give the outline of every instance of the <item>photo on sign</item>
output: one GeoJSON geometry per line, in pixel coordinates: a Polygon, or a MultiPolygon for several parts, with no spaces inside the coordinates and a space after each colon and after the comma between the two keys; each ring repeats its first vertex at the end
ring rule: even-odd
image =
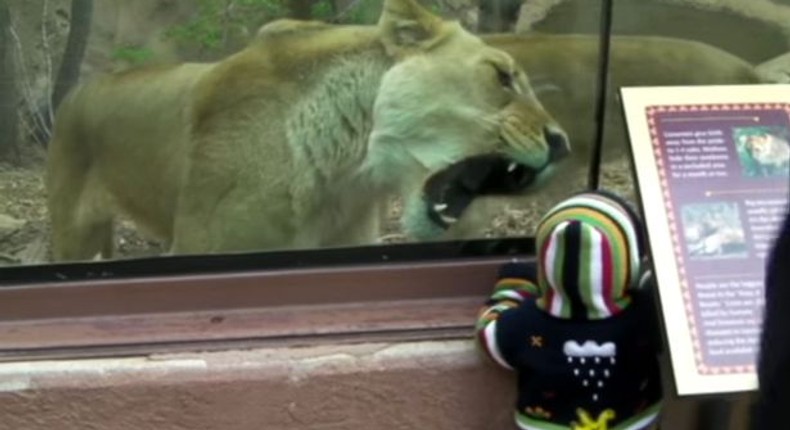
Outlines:
{"type": "Polygon", "coordinates": [[[733,129],[733,136],[744,177],[767,177],[786,176],[790,175],[790,131],[784,127],[746,127],[733,129]]]}
{"type": "Polygon", "coordinates": [[[715,202],[711,203],[700,203],[683,205],[681,210],[682,214],[683,232],[688,255],[693,259],[730,258],[745,258],[747,254],[747,247],[744,230],[741,220],[737,204],[729,202],[715,202]]]}

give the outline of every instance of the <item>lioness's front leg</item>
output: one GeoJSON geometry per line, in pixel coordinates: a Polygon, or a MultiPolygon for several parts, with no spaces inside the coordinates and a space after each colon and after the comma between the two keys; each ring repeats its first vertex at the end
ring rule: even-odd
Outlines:
{"type": "Polygon", "coordinates": [[[323,223],[323,234],[326,238],[321,243],[321,247],[339,247],[372,245],[377,243],[382,233],[381,226],[386,219],[385,215],[389,204],[386,200],[371,202],[361,197],[356,205],[351,205],[352,209],[347,217],[323,223]]]}

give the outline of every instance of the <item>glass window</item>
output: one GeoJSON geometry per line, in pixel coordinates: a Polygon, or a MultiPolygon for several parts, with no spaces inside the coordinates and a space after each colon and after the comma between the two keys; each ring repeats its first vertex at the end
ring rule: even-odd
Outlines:
{"type": "MultiPolygon", "coordinates": [[[[533,234],[536,221],[554,202],[588,186],[593,151],[601,129],[604,143],[601,185],[633,198],[634,189],[617,89],[623,86],[774,82],[789,77],[788,2],[709,0],[641,0],[614,4],[604,122],[598,121],[602,2],[519,0],[201,0],[89,1],[26,0],[0,3],[0,265],[28,265],[152,256],[322,250],[338,250],[353,259],[364,253],[380,255],[396,244],[524,238],[533,234]]],[[[480,246],[481,254],[497,247],[480,246]]]]}
{"type": "MultiPolygon", "coordinates": [[[[158,256],[362,248],[378,255],[391,245],[529,236],[541,208],[560,197],[544,190],[556,182],[550,168],[571,158],[566,126],[574,112],[552,113],[553,104],[572,88],[559,88],[549,79],[555,72],[532,59],[531,51],[547,51],[548,44],[515,35],[521,3],[436,0],[327,0],[71,1],[36,0],[2,3],[2,152],[0,220],[0,257],[3,265],[27,265],[158,256]]],[[[594,133],[595,125],[590,117],[576,134],[594,133]]],[[[594,62],[598,55],[594,36],[586,54],[594,62]]],[[[575,187],[583,187],[585,165],[581,167],[575,187]]],[[[573,106],[588,109],[589,93],[573,106]]]]}
{"type": "MultiPolygon", "coordinates": [[[[790,23],[790,2],[784,0],[768,1],[690,0],[684,1],[662,0],[638,0],[625,2],[613,2],[611,25],[608,90],[603,128],[603,151],[600,187],[616,190],[635,202],[635,193],[625,125],[618,93],[620,86],[730,85],[790,82],[790,38],[787,31],[790,23]]],[[[574,33],[598,36],[601,24],[600,13],[601,3],[582,0],[567,0],[556,2],[527,1],[522,11],[519,31],[528,31],[569,35],[574,33]]],[[[593,79],[589,73],[577,73],[578,79],[593,79]]],[[[573,42],[567,41],[565,46],[579,46],[579,39],[573,42]]],[[[567,57],[580,57],[566,48],[567,57]]],[[[581,145],[572,137],[575,149],[581,145]]],[[[580,60],[573,70],[582,68],[580,60]]]]}

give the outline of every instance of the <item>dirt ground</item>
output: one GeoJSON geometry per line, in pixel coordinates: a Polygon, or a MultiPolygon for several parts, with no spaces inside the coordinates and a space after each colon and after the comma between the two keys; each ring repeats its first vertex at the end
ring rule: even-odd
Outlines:
{"type": "MultiPolygon", "coordinates": [[[[50,261],[49,232],[42,162],[38,160],[23,168],[12,168],[7,165],[0,164],[0,265],[32,264],[50,261]]],[[[482,237],[505,237],[522,236],[531,234],[540,215],[548,209],[552,202],[538,199],[531,201],[521,198],[519,206],[507,205],[491,220],[489,225],[482,233],[482,237]]],[[[122,220],[116,227],[116,238],[117,256],[121,258],[157,255],[163,251],[162,245],[156,241],[147,239],[138,233],[130,222],[122,220]]],[[[606,166],[602,171],[602,187],[615,191],[633,201],[633,190],[627,162],[623,160],[606,166]]],[[[398,225],[399,209],[396,203],[389,214],[382,242],[387,243],[403,242],[405,238],[400,234],[398,225]]],[[[582,183],[583,177],[576,182],[582,183]]]]}

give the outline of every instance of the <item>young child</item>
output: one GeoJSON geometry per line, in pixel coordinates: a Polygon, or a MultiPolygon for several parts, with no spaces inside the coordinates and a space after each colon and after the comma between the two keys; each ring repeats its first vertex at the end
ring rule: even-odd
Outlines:
{"type": "Polygon", "coordinates": [[[536,240],[537,254],[535,263],[509,263],[502,267],[493,294],[480,314],[476,330],[477,338],[482,349],[494,362],[517,373],[518,392],[516,422],[519,428],[527,430],[637,430],[657,428],[662,392],[658,359],[659,343],[657,316],[649,291],[643,287],[651,276],[643,267],[643,232],[635,212],[624,202],[612,195],[602,192],[583,192],[559,203],[544,216],[538,227],[536,240]]]}

